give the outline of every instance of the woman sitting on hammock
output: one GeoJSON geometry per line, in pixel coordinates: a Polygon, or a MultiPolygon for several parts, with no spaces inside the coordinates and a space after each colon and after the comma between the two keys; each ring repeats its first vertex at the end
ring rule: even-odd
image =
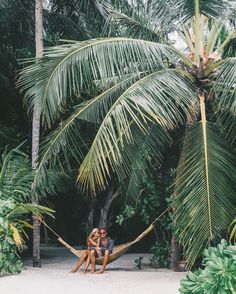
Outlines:
{"type": "Polygon", "coordinates": [[[90,263],[91,258],[90,253],[91,247],[96,247],[99,245],[100,239],[99,229],[98,228],[94,228],[90,234],[87,239],[87,249],[80,258],[77,262],[75,266],[71,271],[73,273],[77,272],[78,270],[86,260],[84,271],[85,272],[86,272],[90,263]]]}

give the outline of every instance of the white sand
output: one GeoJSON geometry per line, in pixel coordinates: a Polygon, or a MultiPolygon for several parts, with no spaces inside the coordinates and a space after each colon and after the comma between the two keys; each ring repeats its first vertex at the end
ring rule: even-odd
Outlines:
{"type": "Polygon", "coordinates": [[[80,271],[73,274],[68,272],[77,260],[72,254],[63,248],[52,249],[43,249],[42,268],[34,268],[30,266],[31,260],[25,260],[25,268],[21,274],[17,275],[0,278],[0,294],[11,294],[73,294],[86,294],[90,293],[99,294],[103,293],[122,294],[147,294],[151,293],[162,294],[177,294],[180,280],[186,273],[178,273],[167,270],[161,270],[149,269],[137,270],[134,260],[139,256],[144,256],[144,263],[148,263],[150,254],[126,254],[116,261],[108,265],[106,272],[102,275],[92,274],[84,274],[80,271]]]}

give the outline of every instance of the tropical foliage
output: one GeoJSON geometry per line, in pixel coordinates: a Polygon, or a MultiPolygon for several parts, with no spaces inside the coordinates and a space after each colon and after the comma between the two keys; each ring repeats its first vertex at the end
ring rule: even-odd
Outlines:
{"type": "Polygon", "coordinates": [[[189,266],[193,265],[196,259],[208,245],[221,239],[234,215],[232,207],[235,203],[233,187],[235,183],[235,157],[230,143],[234,142],[235,108],[235,73],[236,61],[233,48],[236,34],[234,24],[235,1],[185,0],[157,0],[128,2],[124,0],[113,3],[100,2],[103,15],[107,18],[108,31],[119,36],[78,42],[74,41],[58,46],[45,49],[43,58],[39,62],[30,64],[22,71],[18,84],[25,93],[25,101],[30,115],[35,106],[41,114],[42,125],[49,129],[59,122],[58,128],[50,133],[41,146],[41,154],[37,174],[45,172],[52,159],[59,160],[71,153],[79,163],[78,182],[82,189],[94,193],[105,188],[110,178],[115,172],[121,181],[133,171],[132,167],[140,152],[141,142],[145,141],[152,151],[153,141],[145,140],[151,136],[155,138],[155,153],[160,161],[164,146],[171,144],[173,132],[180,129],[185,133],[178,142],[182,148],[181,156],[176,171],[175,189],[173,203],[178,237],[184,248],[185,258],[189,266]],[[84,140],[81,130],[84,125],[94,126],[96,133],[87,153],[83,155],[84,140]],[[61,118],[69,113],[68,117],[60,122],[61,118]]]}
{"type": "Polygon", "coordinates": [[[236,279],[235,275],[236,267],[236,246],[230,245],[223,239],[220,244],[215,247],[210,247],[204,251],[203,268],[204,269],[200,269],[193,273],[189,272],[185,278],[181,282],[181,286],[179,290],[181,294],[217,294],[215,293],[231,294],[235,293],[236,289],[236,279]]]}
{"type": "Polygon", "coordinates": [[[27,220],[29,214],[47,214],[52,216],[53,211],[45,207],[29,204],[17,203],[14,199],[4,200],[0,199],[0,260],[0,276],[8,274],[20,273],[22,268],[22,263],[19,254],[22,251],[26,248],[23,237],[29,238],[28,237],[24,229],[26,227],[33,228],[27,220]]]}
{"type": "Polygon", "coordinates": [[[235,217],[230,225],[230,229],[229,227],[230,231],[230,238],[233,242],[233,240],[236,241],[236,219],[235,217]]]}
{"type": "Polygon", "coordinates": [[[45,214],[52,216],[53,211],[47,207],[29,204],[31,191],[31,186],[33,181],[34,175],[31,169],[29,159],[26,154],[18,148],[3,152],[0,173],[0,275],[15,273],[19,273],[22,267],[22,263],[18,254],[20,252],[25,248],[23,236],[28,237],[24,229],[26,227],[33,228],[28,221],[30,214],[38,215],[45,214]]]}
{"type": "Polygon", "coordinates": [[[31,189],[31,185],[33,180],[33,174],[30,167],[29,160],[28,156],[24,153],[18,148],[9,151],[5,150],[5,151],[2,155],[1,169],[0,174],[0,199],[3,200],[13,199],[14,200],[21,203],[24,202],[29,202],[30,198],[31,189]]]}

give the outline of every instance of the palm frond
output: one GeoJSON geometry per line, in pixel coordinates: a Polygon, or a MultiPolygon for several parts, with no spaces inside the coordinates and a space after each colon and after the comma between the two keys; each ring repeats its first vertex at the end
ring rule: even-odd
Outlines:
{"type": "Polygon", "coordinates": [[[230,143],[232,146],[236,139],[236,116],[227,111],[220,111],[217,107],[214,109],[214,114],[216,121],[217,125],[218,125],[221,132],[225,137],[228,142],[230,142],[230,143]]]}
{"type": "Polygon", "coordinates": [[[30,113],[32,113],[34,104],[42,115],[43,124],[50,127],[68,102],[68,100],[80,96],[83,91],[90,92],[94,90],[93,81],[116,76],[137,72],[156,69],[158,67],[164,67],[167,59],[171,62],[175,62],[180,57],[177,51],[172,47],[142,40],[129,39],[125,38],[109,38],[105,39],[95,39],[69,45],[63,45],[52,48],[45,51],[43,60],[27,67],[21,72],[18,84],[22,91],[25,91],[25,103],[28,107],[30,113]],[[37,77],[37,82],[34,78],[37,77]]]}
{"type": "MultiPolygon", "coordinates": [[[[167,37],[167,35],[170,31],[170,23],[174,27],[174,23],[168,20],[168,32],[163,20],[157,12],[162,9],[149,1],[149,5],[145,5],[140,1],[128,5],[126,1],[119,2],[115,4],[102,1],[101,5],[105,11],[105,15],[107,22],[104,31],[108,30],[109,34],[115,24],[116,25],[116,29],[119,35],[128,36],[134,38],[138,38],[146,40],[158,42],[167,37]]],[[[167,19],[171,14],[170,12],[165,19],[167,24],[167,19]]]]}
{"type": "Polygon", "coordinates": [[[213,88],[213,90],[216,96],[215,109],[215,111],[224,112],[230,112],[234,117],[236,114],[236,83],[235,85],[236,79],[236,58],[228,58],[223,64],[219,69],[219,70],[216,77],[215,84],[213,88]]]}
{"type": "Polygon", "coordinates": [[[190,117],[195,114],[198,103],[193,89],[189,80],[185,79],[175,70],[163,70],[151,74],[138,81],[128,88],[116,101],[107,113],[97,133],[92,145],[81,166],[80,165],[78,180],[85,189],[95,192],[95,184],[101,189],[104,188],[111,171],[115,169],[123,160],[121,151],[125,143],[133,143],[132,125],[137,125],[145,136],[148,128],[148,122],[155,122],[164,129],[168,130],[172,129],[185,120],[186,116],[190,117]]]}
{"type": "MultiPolygon", "coordinates": [[[[77,163],[80,163],[84,157],[85,152],[87,152],[88,144],[83,139],[83,121],[96,124],[97,125],[101,123],[107,112],[115,101],[132,83],[138,79],[140,75],[133,76],[129,76],[114,85],[93,99],[86,101],[74,107],[73,113],[71,114],[69,118],[62,122],[60,126],[45,138],[40,147],[40,158],[38,167],[35,176],[35,186],[49,186],[44,183],[48,176],[44,177],[48,172],[49,163],[50,161],[50,166],[54,168],[60,160],[60,154],[63,153],[63,158],[67,158],[71,156],[75,159],[77,163]]],[[[101,88],[105,81],[100,81],[100,86],[101,88]]],[[[119,81],[116,78],[115,81],[119,81]]]]}
{"type": "Polygon", "coordinates": [[[235,217],[230,225],[229,229],[230,233],[230,240],[234,241],[235,243],[236,239],[236,217],[235,217]]]}
{"type": "Polygon", "coordinates": [[[30,160],[26,154],[20,151],[19,147],[8,152],[5,151],[2,156],[2,161],[0,175],[0,199],[5,200],[9,198],[13,199],[19,202],[27,202],[30,198],[31,190],[31,186],[33,179],[33,175],[30,164],[30,160]]]}
{"type": "MultiPolygon", "coordinates": [[[[220,1],[216,0],[193,0],[195,1],[189,0],[177,0],[176,2],[178,3],[179,7],[179,17],[186,21],[188,19],[195,15],[196,10],[196,6],[198,6],[199,12],[199,13],[204,15],[210,18],[216,19],[219,18],[227,18],[231,11],[232,7],[235,7],[235,2],[232,0],[229,1],[225,0],[220,1]]],[[[173,2],[175,1],[170,1],[173,2]]]]}
{"type": "Polygon", "coordinates": [[[235,212],[231,205],[234,201],[235,197],[234,191],[232,185],[235,184],[235,159],[230,148],[221,136],[217,127],[212,123],[206,122],[206,129],[204,132],[203,123],[199,122],[187,128],[181,158],[177,170],[177,175],[175,185],[175,189],[174,206],[176,210],[174,219],[177,226],[180,240],[184,247],[185,258],[189,267],[192,267],[197,257],[201,255],[203,249],[213,242],[217,242],[227,230],[235,212]]]}
{"type": "Polygon", "coordinates": [[[124,169],[122,163],[125,162],[127,163],[129,158],[129,165],[130,172],[129,172],[126,180],[121,182],[121,184],[124,188],[125,196],[126,194],[125,200],[127,204],[135,205],[140,195],[140,188],[142,184],[143,178],[149,174],[149,170],[150,166],[156,167],[161,165],[164,149],[168,147],[172,142],[171,134],[170,134],[164,130],[159,126],[155,124],[153,124],[148,128],[148,132],[144,138],[140,132],[134,132],[134,136],[135,148],[132,146],[124,146],[124,149],[128,148],[131,150],[127,152],[129,156],[128,160],[124,159],[119,167],[122,171],[124,169]],[[135,149],[132,152],[131,148],[135,149]]]}
{"type": "Polygon", "coordinates": [[[142,0],[133,2],[125,1],[115,2],[117,1],[101,1],[105,11],[106,11],[105,16],[108,17],[110,22],[116,22],[123,30],[123,33],[133,37],[134,36],[146,39],[146,38],[151,37],[151,39],[159,39],[161,35],[166,37],[170,32],[177,31],[181,28],[182,25],[186,23],[195,15],[196,11],[208,17],[215,19],[224,18],[226,21],[232,13],[232,10],[235,5],[234,1],[202,0],[155,0],[146,1],[142,0]]]}
{"type": "Polygon", "coordinates": [[[71,170],[63,168],[60,164],[59,166],[55,164],[52,168],[48,168],[44,170],[40,170],[40,173],[37,169],[35,172],[35,176],[32,183],[32,189],[34,189],[35,193],[35,197],[37,197],[38,201],[45,199],[50,196],[54,196],[59,194],[68,192],[70,189],[74,184],[74,178],[72,174],[71,170]]]}
{"type": "Polygon", "coordinates": [[[55,211],[47,207],[39,205],[32,204],[26,203],[25,204],[21,203],[22,204],[17,203],[16,204],[13,210],[11,210],[7,217],[14,220],[14,219],[19,217],[20,215],[21,217],[25,214],[27,214],[31,213],[34,215],[38,215],[45,214],[54,218],[54,215],[53,215],[55,211]]]}
{"type": "Polygon", "coordinates": [[[71,18],[66,15],[58,13],[53,11],[48,10],[44,10],[46,11],[43,11],[44,19],[44,26],[46,29],[46,35],[45,37],[47,42],[47,35],[56,37],[58,40],[61,39],[65,38],[77,40],[83,40],[88,39],[93,37],[93,34],[91,30],[90,31],[89,21],[86,17],[86,16],[79,12],[78,13],[78,19],[76,20],[71,19],[71,18]]]}

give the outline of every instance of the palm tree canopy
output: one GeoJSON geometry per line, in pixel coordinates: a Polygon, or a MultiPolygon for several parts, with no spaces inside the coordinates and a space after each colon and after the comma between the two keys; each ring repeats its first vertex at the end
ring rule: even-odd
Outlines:
{"type": "Polygon", "coordinates": [[[70,43],[46,49],[43,57],[39,62],[30,64],[21,72],[18,84],[25,93],[25,103],[30,114],[35,104],[41,113],[42,124],[49,129],[57,123],[68,107],[72,105],[73,113],[52,132],[42,145],[39,169],[44,173],[53,156],[63,153],[66,157],[68,147],[74,150],[77,157],[80,150],[79,146],[83,141],[80,130],[81,123],[93,124],[97,131],[86,155],[81,158],[82,162],[79,167],[78,180],[82,188],[93,193],[107,185],[109,177],[115,172],[121,179],[130,174],[132,164],[138,151],[139,142],[143,142],[148,137],[155,126],[155,140],[157,144],[157,153],[161,153],[161,145],[170,143],[171,132],[181,126],[185,128],[185,137],[175,183],[175,219],[180,240],[184,246],[188,264],[192,266],[197,257],[205,246],[218,238],[226,228],[234,213],[232,208],[235,161],[228,139],[234,140],[232,131],[224,132],[228,125],[232,130],[235,120],[235,57],[232,48],[236,35],[233,18],[235,14],[235,1],[199,0],[160,1],[162,0],[144,1],[139,0],[132,4],[124,0],[111,2],[100,1],[100,11],[106,19],[108,32],[120,36],[70,43]],[[175,39],[181,40],[181,48],[173,44],[175,39]],[[231,171],[230,178],[227,171],[231,171]]]}

